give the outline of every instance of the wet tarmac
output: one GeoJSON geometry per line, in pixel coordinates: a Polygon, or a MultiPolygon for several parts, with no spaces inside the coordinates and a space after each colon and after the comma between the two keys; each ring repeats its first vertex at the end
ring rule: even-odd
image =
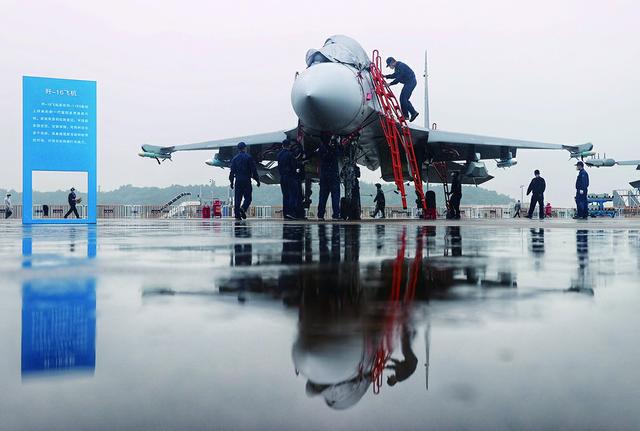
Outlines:
{"type": "Polygon", "coordinates": [[[459,224],[406,222],[347,224],[205,221],[149,221],[103,222],[96,227],[68,226],[23,227],[16,222],[0,224],[0,382],[0,429],[275,429],[489,429],[640,429],[640,281],[640,223],[627,221],[595,223],[497,221],[459,224]]]}

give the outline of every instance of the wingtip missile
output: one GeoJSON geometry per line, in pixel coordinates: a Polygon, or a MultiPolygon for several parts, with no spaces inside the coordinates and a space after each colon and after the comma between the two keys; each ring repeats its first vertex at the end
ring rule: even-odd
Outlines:
{"type": "Polygon", "coordinates": [[[161,153],[146,151],[141,151],[137,154],[141,157],[146,158],[151,158],[155,159],[160,165],[163,161],[167,160],[171,160],[171,154],[169,153],[161,153]]]}

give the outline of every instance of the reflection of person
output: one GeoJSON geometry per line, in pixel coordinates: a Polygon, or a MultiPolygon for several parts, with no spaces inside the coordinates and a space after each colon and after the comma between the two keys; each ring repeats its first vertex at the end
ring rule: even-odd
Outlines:
{"type": "Polygon", "coordinates": [[[572,281],[571,287],[566,291],[573,292],[577,292],[586,294],[592,296],[594,295],[594,291],[590,286],[590,281],[588,276],[589,254],[589,245],[588,241],[589,231],[581,229],[576,231],[576,252],[578,263],[578,270],[577,279],[572,281]]]}
{"type": "Polygon", "coordinates": [[[11,197],[11,193],[7,193],[5,199],[4,198],[5,214],[5,219],[7,219],[12,215],[13,211],[13,209],[10,197],[11,197]]]}
{"type": "Polygon", "coordinates": [[[412,339],[415,334],[410,331],[406,324],[402,329],[401,348],[403,359],[401,362],[393,358],[390,359],[393,365],[388,365],[384,368],[395,371],[394,375],[388,377],[387,382],[390,386],[394,386],[397,382],[401,382],[408,379],[415,371],[417,367],[418,360],[412,349],[411,344],[412,339]]]}
{"type": "Polygon", "coordinates": [[[577,208],[576,215],[573,217],[576,219],[588,219],[588,200],[587,198],[589,182],[589,176],[584,168],[584,164],[582,161],[578,161],[576,165],[578,172],[575,188],[576,188],[576,195],[575,199],[577,208]]]}
{"type": "Polygon", "coordinates": [[[374,212],[372,217],[375,218],[379,212],[381,214],[381,218],[385,218],[385,208],[386,204],[385,199],[384,192],[382,191],[381,184],[377,183],[375,185],[377,190],[376,191],[376,195],[374,199],[374,203],[376,204],[374,212]]]}
{"type": "Polygon", "coordinates": [[[545,232],[543,228],[538,229],[530,228],[531,238],[531,249],[532,253],[537,254],[543,254],[545,251],[545,237],[544,239],[545,232]]]}
{"type": "Polygon", "coordinates": [[[532,194],[531,202],[528,213],[526,217],[531,219],[536,206],[537,204],[539,208],[539,219],[544,219],[544,194],[546,187],[546,183],[544,179],[540,176],[540,171],[536,169],[534,172],[534,177],[531,181],[527,191],[527,195],[532,194]]]}
{"type": "Polygon", "coordinates": [[[447,235],[449,236],[452,256],[457,257],[462,256],[462,246],[461,231],[459,226],[447,226],[447,235]]]}
{"type": "MultiPolygon", "coordinates": [[[[234,262],[236,266],[250,266],[252,263],[252,242],[248,240],[245,242],[234,242],[234,262]]],[[[243,223],[239,223],[234,228],[234,235],[236,238],[251,239],[251,233],[250,228],[243,223]]]]}
{"type": "Polygon", "coordinates": [[[237,144],[238,153],[234,157],[231,162],[230,175],[229,173],[230,188],[235,189],[234,200],[234,215],[236,220],[246,219],[246,212],[251,204],[252,194],[251,177],[255,180],[259,188],[260,182],[255,163],[251,155],[246,153],[246,145],[243,141],[237,144]]]}
{"type": "Polygon", "coordinates": [[[78,201],[78,199],[75,192],[75,188],[72,187],[68,196],[68,203],[70,207],[68,211],[64,216],[65,220],[72,212],[74,214],[76,218],[80,218],[77,210],[76,205],[78,201]]]}

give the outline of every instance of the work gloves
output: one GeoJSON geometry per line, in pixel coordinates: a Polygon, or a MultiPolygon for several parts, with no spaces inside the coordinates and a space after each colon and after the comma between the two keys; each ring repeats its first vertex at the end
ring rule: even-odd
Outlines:
{"type": "Polygon", "coordinates": [[[261,184],[261,183],[258,179],[257,181],[257,187],[259,188],[261,184]]]}
{"type": "Polygon", "coordinates": [[[230,189],[234,190],[232,189],[234,189],[234,184],[232,181],[230,184],[230,189]]]}

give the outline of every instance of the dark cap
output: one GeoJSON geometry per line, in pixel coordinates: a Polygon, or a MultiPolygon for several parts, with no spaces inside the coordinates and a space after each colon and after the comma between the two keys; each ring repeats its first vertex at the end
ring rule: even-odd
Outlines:
{"type": "Polygon", "coordinates": [[[534,175],[540,175],[540,172],[537,168],[534,172],[534,175]]]}
{"type": "Polygon", "coordinates": [[[389,57],[386,59],[386,63],[387,67],[389,67],[391,63],[395,62],[396,61],[393,57],[389,57]]]}
{"type": "Polygon", "coordinates": [[[379,187],[380,189],[381,185],[380,183],[376,183],[375,185],[378,189],[379,187]]]}
{"type": "Polygon", "coordinates": [[[75,188],[73,187],[69,190],[71,191],[75,191],[75,188]]]}
{"type": "Polygon", "coordinates": [[[582,161],[578,161],[576,164],[576,166],[584,167],[584,163],[582,161]]]}
{"type": "Polygon", "coordinates": [[[282,141],[282,146],[285,147],[289,146],[291,144],[291,140],[290,139],[286,139],[282,141]]]}
{"type": "Polygon", "coordinates": [[[239,142],[237,145],[238,150],[240,150],[245,149],[247,145],[246,144],[245,142],[239,142]]]}

